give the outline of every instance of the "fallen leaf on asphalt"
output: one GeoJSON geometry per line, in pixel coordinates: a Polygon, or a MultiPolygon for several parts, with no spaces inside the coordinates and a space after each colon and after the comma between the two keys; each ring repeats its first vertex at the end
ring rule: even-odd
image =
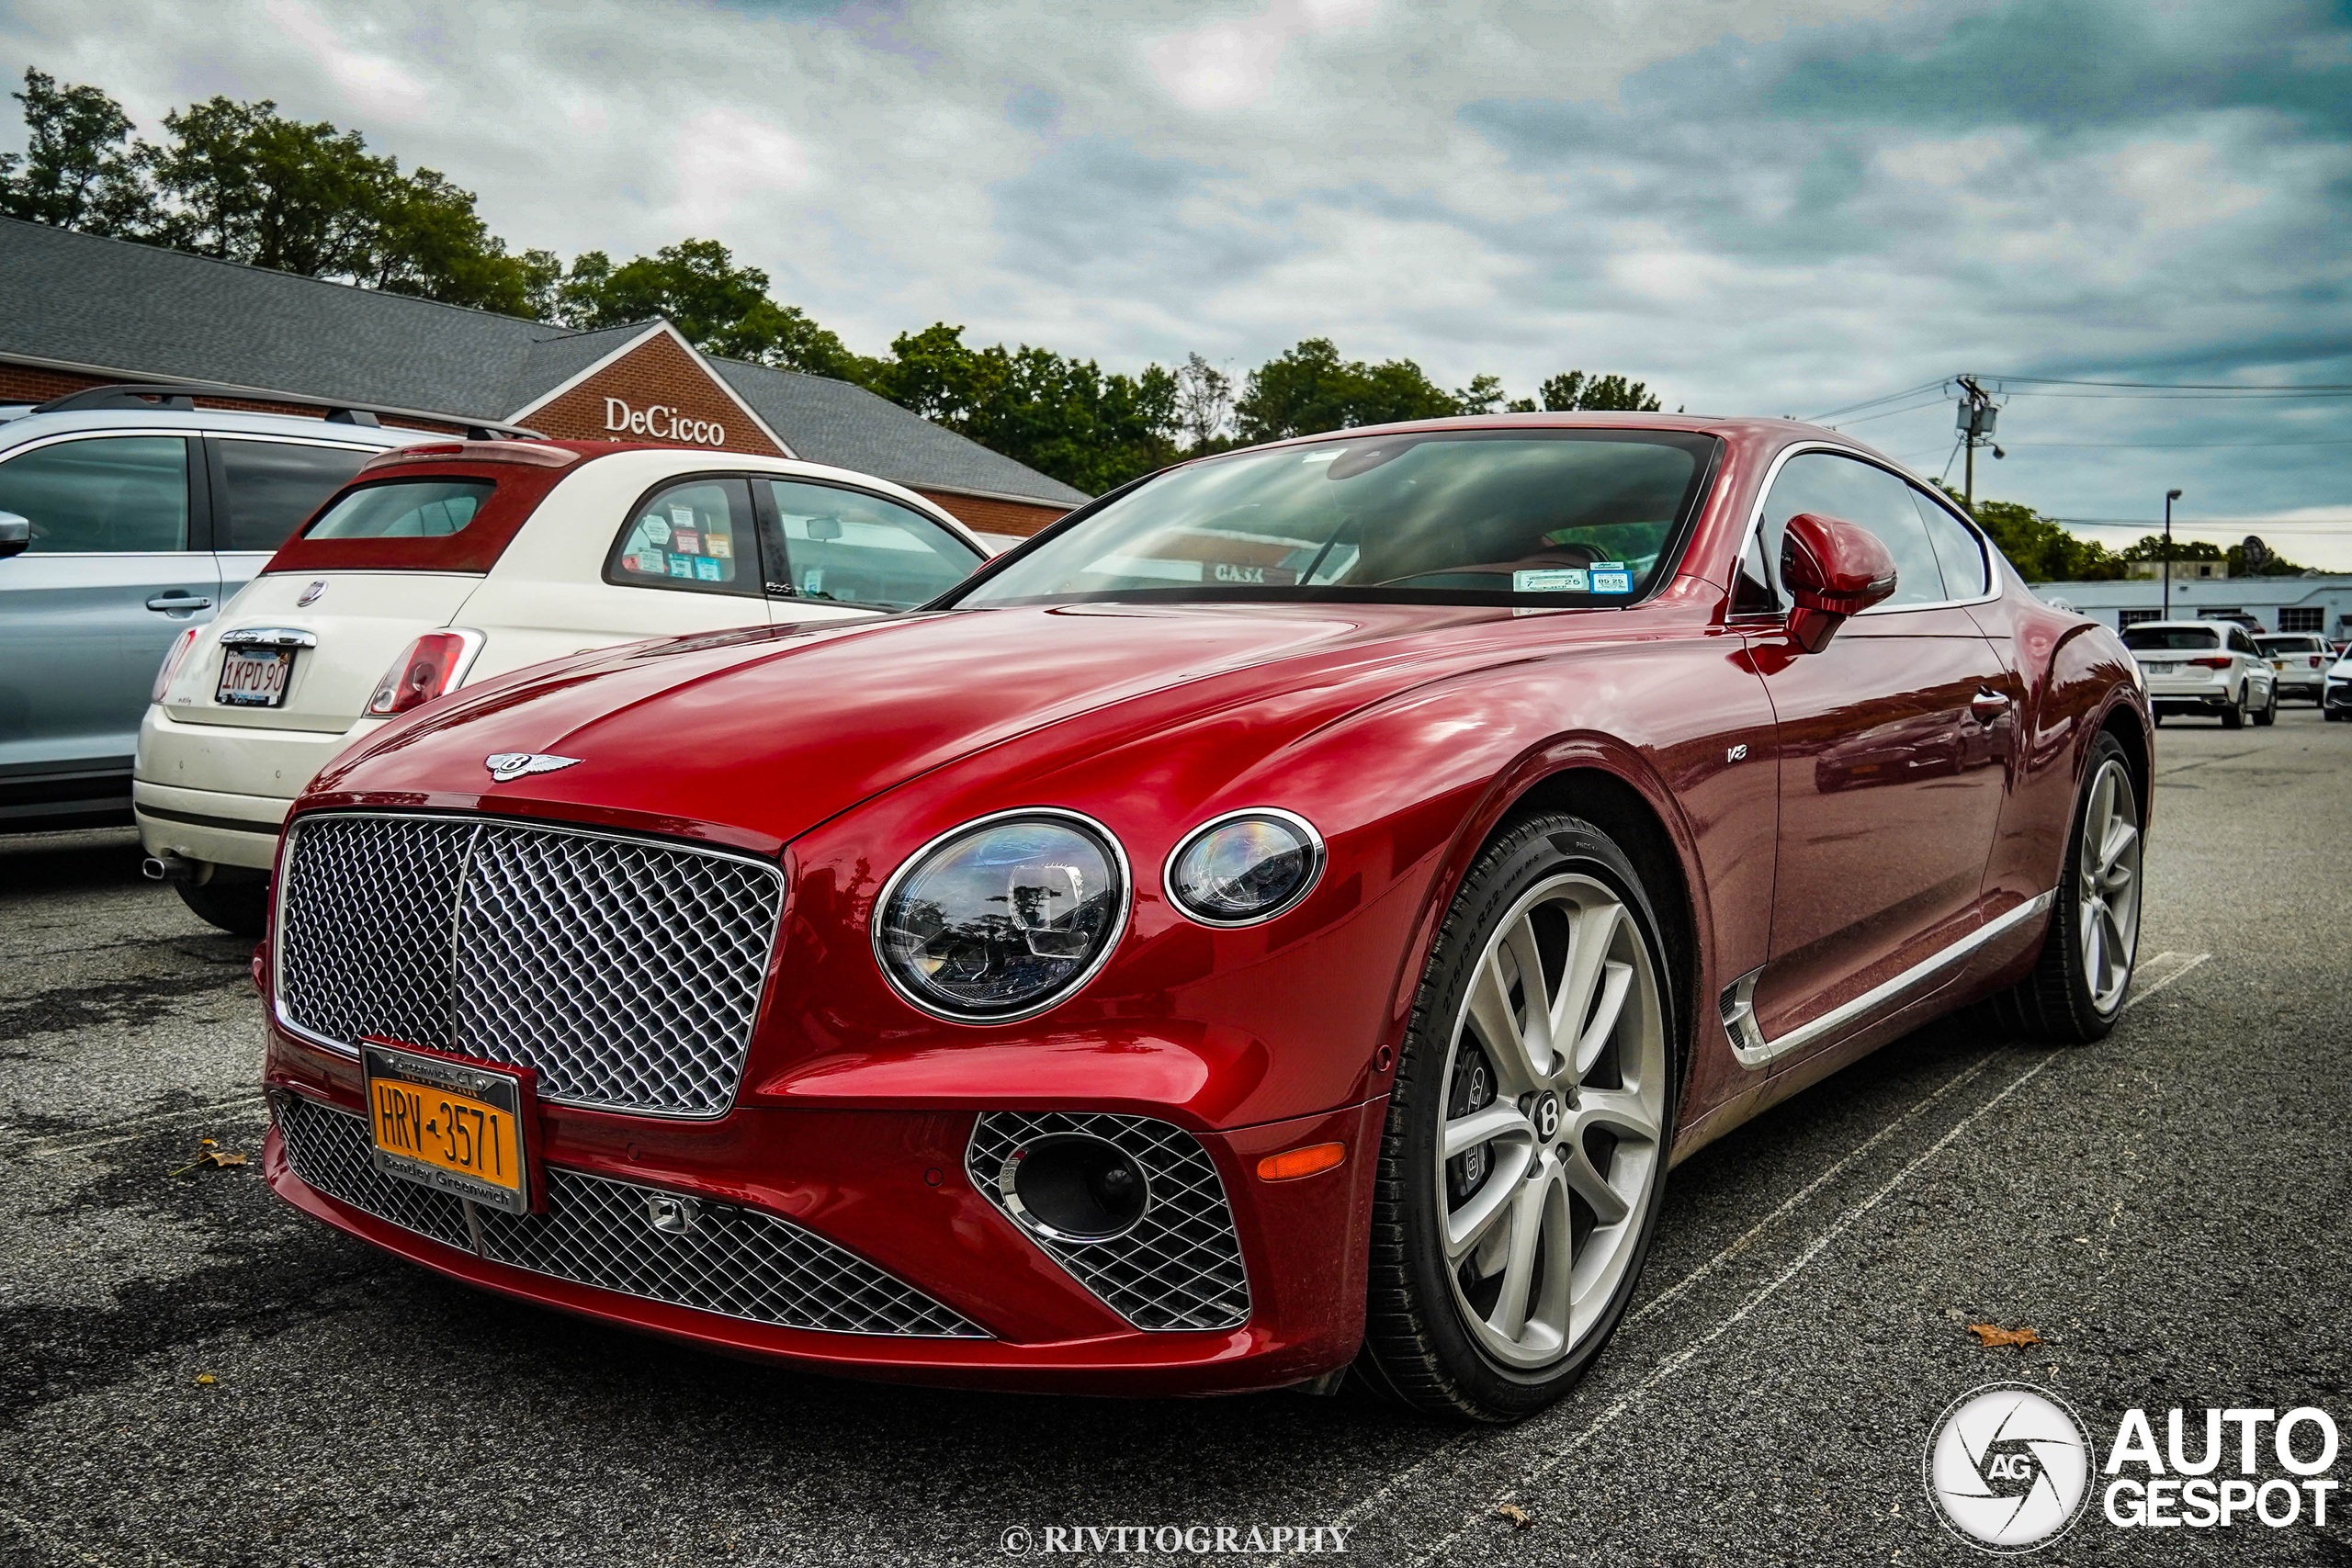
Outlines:
{"type": "Polygon", "coordinates": [[[1511,1504],[1498,1504],[1494,1510],[1495,1515],[1509,1521],[1517,1529],[1526,1529],[1532,1525],[1532,1517],[1524,1510],[1511,1504]]]}
{"type": "Polygon", "coordinates": [[[2031,1327],[2009,1329],[1988,1324],[1970,1324],[1969,1330],[1979,1337],[1981,1346],[1985,1348],[2018,1348],[2042,1343],[2041,1337],[2031,1327]]]}
{"type": "Polygon", "coordinates": [[[198,1375],[194,1381],[197,1385],[203,1386],[209,1386],[217,1384],[218,1379],[209,1371],[198,1375]]]}
{"type": "Polygon", "coordinates": [[[193,1162],[167,1173],[173,1177],[186,1174],[201,1167],[222,1168],[243,1167],[248,1164],[248,1157],[245,1154],[224,1151],[217,1147],[214,1140],[203,1138],[201,1150],[193,1162]]]}

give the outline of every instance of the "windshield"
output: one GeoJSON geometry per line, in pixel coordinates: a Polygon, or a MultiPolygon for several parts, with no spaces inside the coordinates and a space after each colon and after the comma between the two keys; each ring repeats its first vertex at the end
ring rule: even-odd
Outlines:
{"type": "Polygon", "coordinates": [[[2220,646],[2219,635],[2215,631],[2199,627],[2135,627],[2124,631],[2122,639],[2127,649],[2133,650],[2210,650],[2220,646]]]}
{"type": "Polygon", "coordinates": [[[954,603],[978,605],[1080,599],[1326,599],[1551,605],[1628,603],[1669,574],[1718,443],[1712,435],[1656,430],[1408,432],[1345,438],[1209,459],[1155,479],[973,583],[954,603]]]}

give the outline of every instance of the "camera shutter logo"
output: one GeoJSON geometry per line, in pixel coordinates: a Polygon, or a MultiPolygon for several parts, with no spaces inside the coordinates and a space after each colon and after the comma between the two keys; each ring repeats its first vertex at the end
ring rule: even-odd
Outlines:
{"type": "Polygon", "coordinates": [[[1942,1520],[1967,1543],[1993,1554],[2015,1554],[2034,1551],[2058,1539],[2078,1519],[2088,1491],[2089,1461],[2086,1431],[2069,1407],[2041,1388],[2007,1382],[1974,1389],[1949,1405],[1930,1435],[1923,1467],[1927,1492],[1942,1520]]]}

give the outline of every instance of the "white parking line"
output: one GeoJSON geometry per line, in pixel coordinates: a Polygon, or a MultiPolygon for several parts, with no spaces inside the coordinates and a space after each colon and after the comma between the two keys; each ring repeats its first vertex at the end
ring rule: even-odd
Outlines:
{"type": "Polygon", "coordinates": [[[105,1146],[140,1136],[155,1126],[259,1106],[265,1098],[258,1092],[232,1099],[126,1119],[29,1143],[21,1153],[21,1157],[43,1158],[105,1146]]]}
{"type": "MultiPolygon", "coordinates": [[[[1644,1380],[1604,1409],[1586,1428],[1530,1470],[1493,1502],[1510,1503],[1523,1495],[1527,1487],[1566,1461],[1590,1438],[1745,1319],[1802,1272],[1826,1247],[2004,1100],[2062,1056],[2058,1051],[2047,1052],[1857,1205],[1846,1210],[1809,1244],[1781,1273],[1749,1295],[1729,1316],[1658,1363],[1644,1380]]],[[[1887,1135],[1951,1090],[1986,1069],[1996,1058],[1956,1075],[1913,1111],[1856,1148],[1755,1227],[1626,1320],[1629,1325],[1683,1292],[1700,1278],[1739,1250],[1887,1135]]],[[[1420,1469],[1488,1435],[1474,1430],[1452,1440],[1385,1484],[1337,1521],[1344,1524],[1371,1510],[1420,1469]]],[[[2147,961],[2146,969],[2164,967],[2169,959],[2178,964],[2134,994],[2123,1004],[2127,1012],[2211,959],[2210,953],[2187,955],[2165,951],[2147,961]]],[[[1489,1504],[1411,1562],[1419,1568],[1438,1559],[1470,1529],[1488,1517],[1489,1504]]]]}

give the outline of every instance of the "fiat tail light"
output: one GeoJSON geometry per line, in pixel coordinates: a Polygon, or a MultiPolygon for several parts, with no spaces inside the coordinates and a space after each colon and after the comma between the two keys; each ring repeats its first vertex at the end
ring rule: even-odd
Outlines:
{"type": "Polygon", "coordinates": [[[429,632],[416,638],[391,665],[370,696],[367,712],[371,716],[389,716],[409,711],[454,689],[461,681],[482,640],[479,633],[460,630],[429,632]]]}
{"type": "Polygon", "coordinates": [[[200,628],[190,626],[176,638],[162,662],[151,692],[151,702],[161,702],[170,683],[199,634],[200,628]]]}

